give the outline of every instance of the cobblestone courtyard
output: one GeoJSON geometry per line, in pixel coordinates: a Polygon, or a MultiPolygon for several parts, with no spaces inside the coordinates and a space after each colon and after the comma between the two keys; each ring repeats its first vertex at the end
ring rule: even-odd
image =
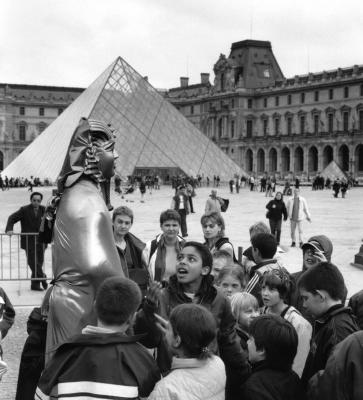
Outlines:
{"type": "MultiPolygon", "coordinates": [[[[341,270],[345,278],[350,295],[363,288],[363,271],[350,265],[359,249],[363,235],[363,214],[362,210],[363,188],[356,188],[348,192],[346,199],[334,199],[331,191],[311,191],[311,188],[302,188],[302,194],[307,200],[312,217],[312,223],[304,222],[304,235],[306,240],[314,234],[325,234],[332,240],[334,247],[332,260],[341,270]]],[[[5,290],[16,308],[16,319],[13,327],[3,342],[4,358],[8,364],[9,370],[0,383],[0,400],[13,400],[15,396],[15,390],[21,350],[26,337],[26,321],[32,307],[40,304],[43,293],[31,292],[27,281],[15,282],[4,281],[0,284],[5,290]]],[[[246,248],[249,244],[248,226],[259,220],[265,220],[265,206],[269,199],[261,193],[242,189],[239,194],[230,194],[226,186],[218,189],[218,195],[230,199],[230,207],[225,215],[226,225],[226,234],[235,246],[242,246],[246,248]]],[[[112,194],[112,202],[113,206],[127,205],[133,209],[135,216],[132,232],[145,241],[152,239],[159,231],[159,213],[169,207],[173,193],[170,187],[162,187],[161,191],[154,191],[145,195],[145,202],[141,204],[139,192],[134,193],[123,199],[112,194]]],[[[1,228],[0,232],[4,231],[8,215],[29,202],[29,193],[25,188],[0,192],[0,220],[1,228]]],[[[200,218],[203,213],[205,202],[212,188],[201,188],[197,190],[197,196],[193,199],[196,213],[187,216],[189,239],[203,240],[200,224],[200,218]]],[[[286,252],[280,255],[290,272],[300,270],[302,263],[302,251],[297,248],[290,248],[289,223],[283,223],[281,242],[286,252]]],[[[50,196],[51,188],[41,189],[44,198],[43,205],[50,196]]],[[[47,271],[50,272],[50,265],[47,265],[47,271]]],[[[17,232],[21,227],[17,226],[17,232]]]]}

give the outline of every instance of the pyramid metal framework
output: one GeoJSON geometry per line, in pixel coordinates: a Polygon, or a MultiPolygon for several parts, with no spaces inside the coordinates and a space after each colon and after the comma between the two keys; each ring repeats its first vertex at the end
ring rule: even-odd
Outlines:
{"type": "Polygon", "coordinates": [[[323,178],[328,178],[328,177],[332,180],[338,179],[336,178],[342,179],[347,177],[346,175],[335,161],[333,161],[335,160],[331,161],[321,173],[321,176],[325,177],[323,178]]]}
{"type": "Polygon", "coordinates": [[[4,171],[4,176],[35,176],[49,179],[54,182],[57,178],[60,171],[73,133],[81,117],[88,117],[101,120],[112,125],[116,132],[116,143],[115,148],[120,157],[116,160],[116,171],[123,176],[131,175],[135,168],[180,168],[185,174],[194,175],[200,174],[211,178],[218,174],[222,180],[229,180],[236,174],[242,176],[245,172],[219,148],[191,123],[172,105],[159,94],[148,82],[120,57],[118,57],[57,119],[16,158],[4,171]]]}

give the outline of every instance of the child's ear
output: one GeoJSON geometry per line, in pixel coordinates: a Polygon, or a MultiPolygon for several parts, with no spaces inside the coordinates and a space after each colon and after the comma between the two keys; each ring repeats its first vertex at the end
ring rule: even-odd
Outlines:
{"type": "Polygon", "coordinates": [[[173,337],[172,346],[172,347],[176,349],[180,347],[181,345],[181,339],[179,335],[177,335],[173,337]]]}
{"type": "Polygon", "coordinates": [[[208,275],[211,271],[211,267],[209,266],[204,266],[202,267],[202,271],[201,275],[206,276],[204,275],[208,275]]]}
{"type": "Polygon", "coordinates": [[[321,300],[319,301],[324,301],[326,300],[328,295],[326,291],[324,290],[316,290],[316,292],[315,296],[316,296],[321,300]]]}

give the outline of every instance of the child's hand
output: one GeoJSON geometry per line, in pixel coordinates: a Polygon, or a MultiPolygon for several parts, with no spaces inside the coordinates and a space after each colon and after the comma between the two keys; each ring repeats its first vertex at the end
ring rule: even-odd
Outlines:
{"type": "Polygon", "coordinates": [[[169,321],[166,320],[159,315],[155,313],[154,314],[157,322],[156,323],[157,326],[162,333],[164,335],[165,335],[169,325],[169,321]]]}
{"type": "Polygon", "coordinates": [[[152,282],[147,292],[146,297],[147,301],[151,302],[152,303],[157,304],[159,300],[161,294],[162,286],[160,282],[152,282]]]}
{"type": "Polygon", "coordinates": [[[314,258],[319,262],[326,262],[328,261],[323,252],[319,251],[314,249],[314,258]]]}

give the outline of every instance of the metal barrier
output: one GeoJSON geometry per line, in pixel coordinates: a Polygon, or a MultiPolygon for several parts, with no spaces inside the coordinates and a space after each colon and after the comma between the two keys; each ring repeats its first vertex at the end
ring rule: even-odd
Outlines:
{"type": "Polygon", "coordinates": [[[0,233],[0,280],[5,281],[12,281],[31,280],[36,281],[45,279],[39,276],[37,267],[38,257],[36,246],[42,246],[44,255],[43,270],[49,279],[52,274],[52,266],[51,261],[52,257],[51,252],[51,246],[48,246],[45,250],[45,245],[38,242],[38,233],[14,233],[11,235],[4,233],[0,233]],[[29,266],[28,261],[34,265],[36,278],[31,278],[31,270],[29,266]],[[21,237],[25,238],[25,249],[21,249],[21,237]]]}

